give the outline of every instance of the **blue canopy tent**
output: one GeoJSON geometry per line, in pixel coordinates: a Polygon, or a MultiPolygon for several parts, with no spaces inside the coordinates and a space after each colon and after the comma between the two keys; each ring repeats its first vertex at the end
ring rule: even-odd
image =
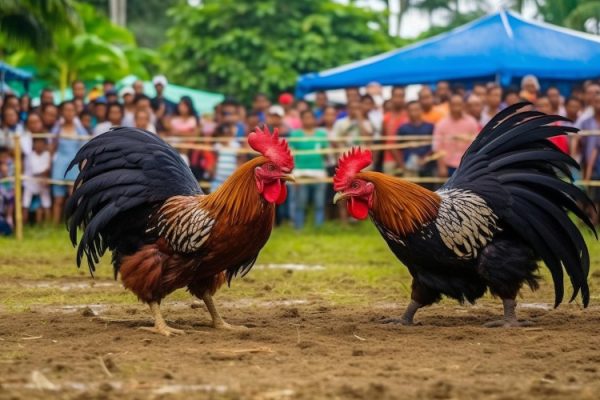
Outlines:
{"type": "Polygon", "coordinates": [[[0,93],[3,97],[5,90],[5,82],[17,80],[22,82],[24,86],[26,91],[28,90],[28,85],[33,76],[32,74],[28,72],[21,69],[16,68],[2,62],[0,62],[0,93]]]}
{"type": "Polygon", "coordinates": [[[428,84],[443,80],[468,82],[479,81],[496,81],[504,86],[516,83],[519,79],[528,74],[536,75],[543,86],[550,84],[564,86],[582,80],[600,77],[600,37],[536,21],[526,20],[516,13],[504,9],[448,32],[414,44],[360,61],[317,73],[305,74],[298,79],[296,93],[299,98],[313,91],[365,85],[373,81],[386,85],[428,84]]]}

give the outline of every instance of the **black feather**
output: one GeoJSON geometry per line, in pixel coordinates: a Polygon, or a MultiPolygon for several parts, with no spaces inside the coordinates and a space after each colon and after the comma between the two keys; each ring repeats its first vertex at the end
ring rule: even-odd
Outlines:
{"type": "Polygon", "coordinates": [[[576,128],[555,125],[566,118],[533,111],[517,112],[529,103],[520,103],[506,109],[500,113],[485,126],[464,155],[458,169],[442,189],[463,189],[472,191],[484,198],[500,219],[505,228],[519,235],[545,263],[552,275],[555,289],[555,306],[559,305],[563,297],[563,267],[570,278],[573,289],[572,301],[580,290],[585,307],[589,302],[589,290],[587,280],[590,262],[588,249],[583,237],[575,224],[568,216],[568,212],[572,212],[596,234],[595,230],[589,218],[582,208],[592,203],[588,196],[573,184],[570,168],[580,168],[574,159],[563,153],[548,139],[552,137],[570,132],[577,132],[576,128]],[[566,177],[568,181],[562,180],[561,176],[566,177]]]}
{"type": "Polygon", "coordinates": [[[80,165],[80,171],[75,183],[75,191],[66,204],[65,210],[67,225],[73,245],[77,245],[77,230],[82,228],[83,232],[77,251],[77,263],[79,267],[85,255],[91,273],[95,270],[95,266],[107,248],[114,248],[119,242],[126,246],[132,239],[123,236],[135,228],[143,235],[147,219],[156,207],[170,197],[178,195],[194,195],[202,193],[193,175],[176,150],[157,136],[147,131],[133,128],[116,128],[91,140],[82,147],[69,165],[69,170],[76,165],[80,165]],[[122,228],[121,224],[130,225],[122,228]]]}

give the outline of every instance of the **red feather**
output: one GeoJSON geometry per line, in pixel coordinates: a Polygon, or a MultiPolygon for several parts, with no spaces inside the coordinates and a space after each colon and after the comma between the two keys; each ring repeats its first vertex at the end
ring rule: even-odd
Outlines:
{"type": "Polygon", "coordinates": [[[279,133],[276,127],[272,135],[266,125],[263,129],[257,127],[254,132],[250,133],[248,137],[248,142],[251,148],[265,156],[272,162],[277,165],[285,172],[291,171],[294,167],[294,161],[290,150],[287,141],[279,138],[279,133]]]}
{"type": "Polygon", "coordinates": [[[370,150],[366,149],[364,150],[359,147],[353,147],[352,149],[341,156],[339,160],[335,175],[333,179],[334,183],[334,188],[336,191],[340,191],[347,187],[355,175],[372,163],[372,154],[370,150]]]}

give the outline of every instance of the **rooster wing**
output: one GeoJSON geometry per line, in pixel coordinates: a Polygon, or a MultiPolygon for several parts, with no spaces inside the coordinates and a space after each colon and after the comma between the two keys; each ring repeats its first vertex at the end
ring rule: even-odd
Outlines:
{"type": "MultiPolygon", "coordinates": [[[[192,199],[202,196],[202,192],[191,171],[177,152],[169,145],[152,133],[137,129],[123,127],[114,129],[91,140],[81,148],[70,164],[69,169],[79,164],[80,172],[75,182],[73,194],[66,205],[65,211],[72,244],[77,245],[77,229],[81,228],[83,232],[77,251],[77,262],[79,266],[85,254],[91,272],[95,271],[95,266],[108,247],[112,249],[123,242],[122,237],[144,236],[148,219],[169,199],[176,196],[192,199]]],[[[171,219],[158,219],[158,227],[169,237],[174,238],[174,232],[178,233],[181,228],[176,219],[171,226],[166,221],[171,219]]],[[[176,248],[187,249],[191,246],[186,240],[190,235],[183,235],[171,241],[176,248]]],[[[204,228],[213,224],[204,216],[195,215],[195,220],[204,228]]]]}

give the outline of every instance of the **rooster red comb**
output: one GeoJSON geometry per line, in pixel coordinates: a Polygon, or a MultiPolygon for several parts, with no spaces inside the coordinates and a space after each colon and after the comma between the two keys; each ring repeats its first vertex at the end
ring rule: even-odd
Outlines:
{"type": "Polygon", "coordinates": [[[265,156],[285,171],[291,171],[294,167],[294,161],[290,150],[287,141],[279,138],[279,133],[277,128],[274,129],[273,134],[271,134],[267,126],[262,129],[258,127],[248,136],[248,142],[251,148],[265,156]]]}
{"type": "Polygon", "coordinates": [[[345,153],[340,157],[334,178],[333,179],[335,191],[340,191],[347,187],[355,174],[359,172],[364,168],[370,165],[372,161],[372,154],[370,150],[363,150],[359,147],[353,147],[351,150],[345,153]]]}

